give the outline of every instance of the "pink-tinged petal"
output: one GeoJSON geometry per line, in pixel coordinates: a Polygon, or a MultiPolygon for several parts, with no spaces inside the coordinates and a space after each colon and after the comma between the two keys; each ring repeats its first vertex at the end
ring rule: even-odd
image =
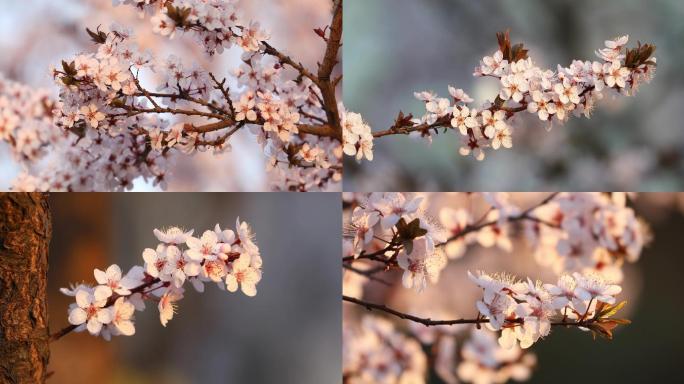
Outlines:
{"type": "Polygon", "coordinates": [[[155,261],[157,257],[157,253],[154,249],[147,248],[143,251],[142,256],[144,261],[148,264],[154,264],[155,261]]]}
{"type": "Polygon", "coordinates": [[[204,254],[197,249],[193,248],[186,251],[186,255],[191,259],[195,261],[201,261],[205,259],[204,254]]]}
{"type": "Polygon", "coordinates": [[[506,349],[511,349],[515,347],[517,343],[517,339],[515,335],[515,332],[511,329],[504,329],[501,334],[500,338],[498,340],[499,345],[503,348],[506,349]]]}
{"type": "Polygon", "coordinates": [[[248,268],[250,264],[251,258],[250,254],[244,253],[242,254],[241,254],[239,258],[233,262],[233,268],[235,269],[242,270],[248,268]]]}
{"type": "Polygon", "coordinates": [[[115,264],[114,264],[109,267],[108,267],[106,271],[106,275],[109,280],[118,281],[121,279],[122,274],[121,270],[119,266],[115,264]]]}
{"type": "Polygon", "coordinates": [[[186,263],[183,269],[183,273],[184,272],[186,276],[198,276],[201,270],[201,267],[199,263],[195,263],[189,262],[191,263],[186,263]]]}
{"type": "Polygon", "coordinates": [[[181,252],[179,248],[173,245],[171,245],[167,247],[166,252],[166,256],[168,260],[171,260],[176,261],[181,256],[181,252]]]}
{"type": "Polygon", "coordinates": [[[237,280],[234,275],[230,274],[229,273],[226,277],[226,287],[229,292],[236,292],[238,288],[238,284],[237,280]]]}
{"type": "Polygon", "coordinates": [[[173,282],[175,287],[180,288],[184,284],[186,276],[182,270],[175,270],[173,273],[173,282]]]}
{"type": "Polygon", "coordinates": [[[104,306],[105,302],[113,293],[111,288],[107,286],[102,286],[102,285],[95,288],[93,296],[94,296],[95,301],[98,306],[104,306]]]}
{"type": "Polygon", "coordinates": [[[94,276],[98,284],[106,284],[107,282],[107,274],[103,271],[98,269],[94,269],[94,276]]]}
{"type": "Polygon", "coordinates": [[[126,336],[131,336],[135,334],[135,328],[133,323],[129,320],[124,320],[124,321],[117,322],[116,327],[120,333],[126,336]]]}
{"type": "Polygon", "coordinates": [[[112,318],[112,314],[109,309],[102,309],[97,312],[97,313],[96,317],[98,321],[99,322],[103,324],[107,324],[111,322],[112,318]]]}
{"type": "Polygon", "coordinates": [[[84,323],[87,319],[87,314],[82,308],[76,307],[69,312],[68,320],[70,324],[75,325],[79,325],[84,323]]]}
{"type": "Polygon", "coordinates": [[[94,317],[87,322],[87,329],[91,335],[97,335],[100,331],[102,327],[102,323],[101,323],[94,317]]]}
{"type": "Polygon", "coordinates": [[[412,288],[414,283],[414,276],[412,272],[408,271],[404,271],[402,278],[402,283],[405,288],[412,288]]]}
{"type": "Polygon", "coordinates": [[[216,244],[217,242],[217,236],[215,232],[213,231],[208,230],[203,233],[201,240],[203,244],[216,244]]]}
{"type": "Polygon", "coordinates": [[[618,285],[610,285],[606,287],[606,288],[603,292],[604,295],[607,295],[614,296],[618,294],[622,291],[622,288],[618,285]]]}
{"type": "Polygon", "coordinates": [[[242,282],[241,286],[242,292],[246,295],[250,297],[254,297],[257,293],[256,286],[257,285],[244,282],[242,282]]]}
{"type": "Polygon", "coordinates": [[[200,239],[193,237],[188,237],[186,240],[186,244],[189,248],[196,249],[201,248],[202,244],[202,243],[200,240],[200,239]]]}
{"type": "Polygon", "coordinates": [[[82,308],[88,307],[92,302],[92,298],[90,293],[85,290],[80,290],[76,293],[75,297],[77,305],[82,308]]]}
{"type": "MultiPolygon", "coordinates": [[[[121,316],[125,318],[129,318],[133,315],[135,310],[135,306],[132,303],[128,302],[123,302],[119,307],[118,311],[121,315],[121,316]]],[[[120,298],[119,300],[123,299],[124,298],[120,298]]]]}

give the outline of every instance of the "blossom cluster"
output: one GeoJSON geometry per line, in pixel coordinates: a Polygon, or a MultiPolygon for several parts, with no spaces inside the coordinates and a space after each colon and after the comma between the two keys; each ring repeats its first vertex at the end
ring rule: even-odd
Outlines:
{"type": "Polygon", "coordinates": [[[253,22],[245,28],[239,24],[236,6],[237,1],[231,0],[133,0],[114,0],[115,4],[122,4],[134,6],[144,15],[149,15],[154,32],[172,38],[178,33],[189,33],[197,43],[204,47],[208,54],[212,55],[220,53],[234,45],[240,46],[243,50],[253,52],[258,50],[262,41],[269,39],[269,34],[261,28],[258,23],[253,22]]]}
{"type": "Polygon", "coordinates": [[[480,384],[504,383],[509,380],[526,381],[531,375],[536,362],[536,357],[533,353],[516,346],[504,348],[499,345],[494,332],[485,329],[477,330],[472,327],[466,327],[453,332],[443,328],[433,332],[434,338],[429,339],[421,338],[413,328],[408,334],[402,333],[392,322],[377,316],[365,315],[356,326],[345,324],[343,331],[343,376],[346,383],[409,383],[414,384],[425,383],[428,358],[424,351],[427,346],[435,353],[434,361],[436,374],[446,383],[470,382],[480,384]]]}
{"type": "Polygon", "coordinates": [[[145,144],[143,138],[133,132],[127,132],[115,137],[91,131],[82,136],[72,131],[62,130],[55,126],[53,113],[57,105],[52,99],[48,91],[29,87],[0,77],[0,125],[1,141],[8,144],[14,157],[21,167],[19,176],[12,182],[12,189],[22,191],[49,190],[53,191],[112,190],[124,190],[132,188],[133,179],[141,175],[147,178],[152,178],[156,184],[166,185],[165,174],[167,165],[171,159],[166,155],[150,154],[145,158],[145,144]]]}
{"type": "Polygon", "coordinates": [[[507,383],[509,380],[526,381],[532,376],[532,371],[538,361],[534,353],[524,350],[517,346],[509,348],[503,348],[497,343],[495,334],[487,330],[471,330],[468,337],[458,351],[461,360],[456,357],[457,345],[453,338],[442,339],[438,355],[439,362],[443,362],[443,366],[436,368],[437,372],[444,381],[450,384],[461,382],[480,384],[507,383]]]}
{"type": "Polygon", "coordinates": [[[210,1],[199,0],[149,1],[128,0],[117,3],[135,6],[145,15],[150,15],[155,31],[170,38],[178,32],[193,35],[210,55],[236,45],[242,52],[242,65],[232,71],[230,78],[222,78],[196,63],[189,63],[177,56],[157,57],[149,51],[140,49],[131,31],[115,24],[108,30],[86,30],[97,47],[94,51],[79,54],[50,69],[59,91],[59,100],[55,103],[40,97],[14,102],[19,106],[0,104],[0,115],[8,115],[4,131],[15,131],[17,117],[9,114],[23,106],[25,110],[38,112],[46,108],[41,124],[51,136],[65,137],[59,144],[46,143],[45,133],[30,133],[36,130],[17,130],[18,138],[1,135],[35,160],[14,184],[16,190],[124,190],[132,188],[133,180],[141,178],[165,189],[174,159],[206,151],[218,154],[231,150],[230,138],[238,131],[246,131],[255,136],[266,157],[266,169],[274,189],[300,191],[337,189],[341,180],[342,145],[333,133],[322,134],[314,128],[326,127],[327,117],[317,80],[300,74],[304,70],[267,44],[270,35],[253,22],[244,27],[239,21],[233,1],[216,0],[210,1]],[[53,161],[38,163],[35,154],[53,144],[53,161]],[[300,133],[300,125],[310,129],[300,133]]]}
{"type": "Polygon", "coordinates": [[[500,48],[491,56],[484,57],[473,75],[479,77],[493,77],[499,80],[500,89],[495,100],[488,102],[479,109],[467,106],[473,100],[461,91],[450,91],[454,104],[448,99],[440,98],[429,92],[422,92],[416,96],[426,102],[427,113],[419,122],[431,124],[439,118],[450,117],[450,125],[461,133],[464,141],[459,151],[462,155],[473,154],[477,160],[483,160],[485,156],[484,149],[490,147],[495,150],[512,147],[511,128],[508,122],[517,112],[527,111],[548,124],[566,122],[571,115],[589,117],[594,110],[596,102],[604,97],[604,91],[614,94],[633,95],[642,83],[650,81],[655,73],[656,58],[651,57],[653,46],[640,46],[635,51],[625,50],[628,40],[628,35],[604,42],[607,47],[596,52],[601,61],[588,61],[574,60],[569,67],[558,66],[556,71],[537,67],[523,48],[511,48],[509,37],[505,34],[499,36],[500,48]],[[639,55],[638,59],[627,60],[628,52],[639,55]]]}
{"type": "MultiPolygon", "coordinates": [[[[407,333],[388,326],[398,340],[412,339],[424,346],[408,357],[406,348],[395,355],[381,345],[361,342],[366,331],[346,331],[355,327],[365,328],[370,320],[354,321],[355,311],[346,312],[344,346],[351,356],[345,356],[345,372],[351,372],[350,379],[360,374],[377,382],[402,383],[401,369],[409,371],[413,383],[425,383],[429,374],[415,377],[415,372],[396,361],[423,360],[427,351],[433,371],[447,383],[472,382],[486,384],[528,380],[536,363],[536,356],[528,350],[535,343],[549,334],[553,326],[579,329],[610,340],[617,325],[629,324],[629,320],[612,317],[626,304],[615,299],[621,291],[622,263],[636,261],[647,238],[645,227],[627,204],[628,195],[623,193],[579,193],[527,194],[487,193],[422,194],[383,193],[358,194],[346,193],[343,197],[348,213],[345,219],[343,250],[343,300],[363,308],[388,314],[407,321],[407,333]],[[508,274],[467,273],[470,279],[481,291],[471,299],[478,315],[460,319],[440,305],[446,300],[435,288],[416,296],[408,291],[392,293],[401,296],[395,307],[362,300],[368,282],[376,282],[374,289],[395,289],[385,272],[400,271],[404,288],[416,288],[420,293],[429,283],[436,284],[448,263],[463,256],[468,246],[495,247],[506,253],[519,246],[520,240],[527,240],[539,265],[551,268],[558,276],[556,284],[546,284],[530,279],[520,280],[508,274]],[[563,253],[577,242],[587,245],[587,254],[563,253]],[[364,365],[367,356],[380,365],[364,365]],[[518,201],[538,202],[524,208],[518,201]],[[410,312],[401,312],[401,306],[410,308],[410,312]],[[390,373],[384,367],[393,367],[390,373]]],[[[458,285],[460,293],[467,294],[463,286],[458,285]]]]}
{"type": "Polygon", "coordinates": [[[213,230],[207,230],[199,237],[193,237],[193,230],[185,231],[177,227],[161,230],[155,229],[154,233],[159,242],[155,249],[147,248],[141,253],[145,264],[132,267],[124,276],[120,267],[114,264],[103,270],[94,269],[95,286],[80,284],[71,288],[61,288],[62,293],[75,297],[75,303],[70,304],[68,320],[76,332],[86,330],[93,336],[99,335],[108,340],[117,335],[129,336],[135,334],[134,312],[145,310],[145,300],[158,301],[159,320],[164,327],[172,319],[176,310],[176,302],[184,297],[184,283],[188,282],[199,292],[203,292],[205,283],[216,283],[220,289],[226,289],[230,292],[236,292],[239,288],[246,296],[256,296],[256,286],[262,276],[262,260],[250,226],[237,218],[236,231],[228,229],[224,230],[217,224],[213,230]]]}
{"type": "Polygon", "coordinates": [[[13,157],[21,162],[31,162],[45,155],[45,146],[62,140],[61,134],[57,131],[51,129],[52,111],[52,102],[47,91],[43,90],[35,90],[23,85],[9,80],[0,74],[0,141],[9,144],[13,157]]]}
{"type": "Polygon", "coordinates": [[[556,285],[534,282],[529,278],[525,281],[520,281],[511,276],[504,274],[492,276],[482,273],[476,275],[468,273],[470,279],[483,290],[483,298],[475,303],[479,312],[488,319],[487,327],[494,331],[502,331],[498,341],[501,347],[509,349],[519,345],[524,350],[550,333],[552,321],[563,321],[570,319],[580,324],[587,324],[586,328],[591,327],[591,321],[600,319],[607,305],[613,305],[616,301],[615,296],[623,290],[619,285],[613,284],[596,275],[584,275],[577,273],[561,276],[556,285]]]}
{"type": "Polygon", "coordinates": [[[438,282],[440,272],[446,265],[447,260],[444,252],[437,246],[447,241],[447,234],[441,226],[426,218],[424,209],[421,209],[422,197],[407,196],[401,193],[372,193],[362,197],[363,201],[353,209],[350,221],[347,225],[344,242],[351,244],[344,248],[349,250],[355,259],[367,252],[368,246],[374,244],[377,238],[390,232],[394,234],[391,239],[387,240],[388,245],[387,249],[382,251],[379,256],[387,260],[393,257],[404,271],[403,284],[407,287],[415,287],[420,290],[424,288],[428,281],[434,283],[438,282]]]}
{"type": "Polygon", "coordinates": [[[595,108],[596,103],[606,95],[633,95],[642,84],[651,80],[655,73],[657,59],[652,56],[656,46],[645,44],[627,50],[628,36],[624,36],[605,42],[605,48],[597,50],[598,61],[588,61],[574,60],[568,68],[558,65],[556,70],[542,69],[535,64],[521,44],[512,46],[507,32],[498,34],[499,48],[493,55],[484,57],[474,72],[475,77],[491,77],[498,80],[499,90],[494,100],[489,100],[477,109],[472,104],[474,100],[461,89],[449,86],[450,98],[440,97],[432,91],[415,92],[414,96],[424,103],[426,112],[421,118],[407,119],[401,113],[392,129],[380,134],[416,134],[431,141],[432,132],[437,133],[439,128],[452,128],[460,133],[462,143],[459,152],[462,156],[472,155],[478,160],[484,160],[486,149],[513,148],[511,120],[525,110],[550,126],[554,123],[564,124],[572,115],[589,117],[595,108]]]}
{"type": "Polygon", "coordinates": [[[465,195],[466,204],[439,208],[435,216],[426,197],[399,193],[373,193],[351,197],[355,204],[345,229],[345,255],[353,259],[372,260],[400,268],[403,272],[402,282],[405,287],[423,290],[429,282],[433,284],[438,282],[440,274],[450,260],[462,257],[469,246],[476,244],[486,248],[496,247],[506,252],[512,252],[517,226],[522,225],[524,236],[531,247],[538,263],[542,266],[551,268],[557,275],[578,273],[599,275],[612,281],[620,282],[623,278],[622,269],[623,262],[636,262],[639,258],[644,244],[648,241],[647,228],[636,216],[633,209],[626,205],[627,198],[625,194],[583,193],[564,193],[554,194],[544,202],[525,211],[511,200],[507,193],[470,193],[465,195]],[[486,214],[479,214],[473,208],[473,202],[482,204],[486,214]]]}
{"type": "Polygon", "coordinates": [[[550,267],[558,274],[578,272],[598,274],[609,280],[619,282],[623,280],[622,265],[626,262],[635,263],[640,257],[643,247],[650,239],[648,227],[626,203],[627,195],[620,193],[607,194],[603,193],[561,193],[546,204],[534,210],[534,215],[542,222],[526,221],[523,225],[528,243],[534,247],[534,255],[540,265],[550,267]]]}
{"type": "Polygon", "coordinates": [[[343,374],[344,382],[352,384],[375,383],[418,383],[423,382],[427,366],[427,359],[422,350],[419,342],[400,333],[396,330],[391,322],[376,316],[365,316],[358,328],[344,327],[343,332],[343,374]]]}
{"type": "Polygon", "coordinates": [[[360,114],[351,112],[342,113],[343,143],[343,149],[345,154],[349,156],[356,156],[356,160],[360,160],[365,156],[367,160],[373,160],[373,138],[370,126],[364,122],[360,114]]]}

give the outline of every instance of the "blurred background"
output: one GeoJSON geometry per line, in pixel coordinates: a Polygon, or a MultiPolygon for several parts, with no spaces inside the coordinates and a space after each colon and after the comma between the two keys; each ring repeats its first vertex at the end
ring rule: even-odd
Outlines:
{"type": "Polygon", "coordinates": [[[94,283],[93,268],[103,269],[115,262],[125,271],[134,265],[143,263],[141,255],[145,247],[155,248],[158,242],[151,230],[174,225],[194,229],[197,235],[216,225],[234,229],[236,216],[252,224],[264,263],[264,272],[256,297],[250,298],[240,293],[231,294],[210,283],[200,295],[187,285],[185,298],[178,303],[178,312],[165,328],[160,325],[156,303],[148,302],[146,310],[135,314],[136,335],[129,337],[116,337],[110,342],[91,336],[87,332],[70,334],[52,344],[49,370],[55,373],[48,381],[53,384],[68,383],[136,384],[153,383],[183,384],[196,383],[331,383],[339,381],[341,369],[341,324],[339,259],[341,223],[339,194],[303,194],[79,194],[51,194],[53,225],[48,283],[50,328],[53,333],[67,325],[67,309],[73,298],[62,295],[58,289],[79,282],[94,283]]]}
{"type": "Polygon", "coordinates": [[[603,47],[604,40],[626,34],[630,34],[630,46],[639,41],[657,45],[658,69],[653,82],[642,87],[635,97],[603,100],[590,120],[574,118],[563,126],[556,125],[550,133],[530,115],[516,122],[512,150],[489,151],[484,163],[458,154],[459,139],[455,133],[436,136],[431,147],[423,140],[397,135],[375,140],[375,160],[358,163],[349,157],[345,164],[345,190],[365,191],[608,190],[676,191],[684,188],[684,137],[682,133],[681,106],[684,101],[684,74],[680,68],[680,60],[684,59],[684,47],[681,43],[684,32],[684,2],[677,0],[526,0],[516,1],[494,0],[347,0],[345,4],[344,65],[345,108],[362,114],[374,130],[387,130],[400,110],[421,117],[425,111],[423,103],[413,98],[413,91],[431,90],[448,97],[447,84],[462,88],[479,104],[497,92],[496,79],[473,78],[472,72],[483,56],[490,55],[497,50],[495,32],[510,28],[512,41],[525,43],[538,66],[555,69],[557,64],[569,65],[573,59],[595,59],[594,50],[603,47]]]}
{"type": "MultiPolygon", "coordinates": [[[[190,36],[178,36],[172,40],[153,33],[149,17],[142,19],[132,6],[112,6],[112,0],[0,0],[0,72],[9,79],[52,91],[58,97],[49,70],[49,65],[57,65],[62,60],[94,48],[84,28],[96,29],[99,25],[107,31],[113,22],[133,29],[139,47],[163,58],[175,53],[189,67],[194,61],[221,77],[228,76],[240,63],[240,50],[232,49],[210,59],[190,36]]],[[[233,151],[219,156],[206,153],[188,157],[184,156],[178,161],[169,181],[169,190],[190,191],[255,191],[270,190],[265,168],[265,157],[254,136],[241,130],[231,138],[233,151]]],[[[239,0],[239,6],[246,20],[255,20],[272,33],[272,44],[313,69],[325,50],[324,42],[312,30],[330,23],[330,2],[315,0],[239,0]]],[[[0,190],[7,190],[19,169],[6,147],[0,142],[0,190]]],[[[135,185],[137,191],[154,189],[138,179],[135,185]]]]}
{"type": "MultiPolygon", "coordinates": [[[[681,236],[684,231],[684,193],[641,193],[630,204],[650,228],[654,240],[644,249],[637,263],[624,265],[623,291],[617,300],[626,300],[627,304],[620,312],[620,316],[632,320],[632,324],[617,329],[612,342],[601,339],[593,340],[590,334],[571,329],[554,329],[549,337],[536,343],[530,350],[537,355],[538,362],[529,383],[669,383],[682,382],[681,357],[684,353],[684,334],[680,332],[684,309],[681,305],[681,274],[684,269],[684,260],[681,256],[681,236]]],[[[513,242],[513,253],[471,245],[461,259],[451,260],[441,274],[438,284],[430,285],[421,293],[401,287],[401,272],[384,273],[377,276],[393,284],[391,288],[373,281],[365,283],[363,299],[371,302],[383,303],[402,312],[435,319],[460,318],[472,318],[476,312],[474,302],[483,294],[467,277],[467,271],[481,270],[492,273],[502,271],[554,283],[557,278],[550,268],[539,266],[522,237],[513,242]]],[[[454,196],[447,193],[427,194],[431,204],[429,213],[434,214],[447,205],[454,207],[454,196]]],[[[541,201],[548,193],[512,194],[512,201],[524,209],[541,201]]],[[[346,304],[344,310],[345,322],[368,312],[353,304],[346,304]]],[[[408,331],[409,322],[386,316],[403,331],[408,331]]],[[[430,384],[443,383],[432,370],[430,384]]]]}

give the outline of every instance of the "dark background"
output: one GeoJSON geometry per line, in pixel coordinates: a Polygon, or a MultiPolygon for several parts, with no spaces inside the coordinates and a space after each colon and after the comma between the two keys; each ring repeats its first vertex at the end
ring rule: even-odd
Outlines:
{"type": "Polygon", "coordinates": [[[349,157],[345,164],[345,190],[368,191],[477,191],[602,190],[679,191],[684,187],[684,137],[682,133],[681,106],[684,101],[684,75],[680,64],[684,56],[684,22],[684,2],[677,0],[479,0],[347,0],[345,4],[344,87],[346,108],[362,114],[374,130],[383,130],[391,126],[399,110],[421,116],[425,113],[424,104],[413,97],[413,91],[433,90],[443,97],[448,95],[447,84],[462,88],[474,98],[476,106],[497,92],[496,79],[473,78],[472,72],[483,56],[492,54],[497,48],[495,32],[510,29],[513,42],[524,42],[537,65],[555,70],[558,63],[568,67],[572,59],[595,60],[594,50],[603,47],[605,40],[624,34],[630,34],[630,47],[639,41],[657,44],[658,71],[652,83],[643,85],[635,97],[604,98],[591,119],[573,118],[563,126],[557,125],[548,133],[540,121],[530,116],[515,121],[512,150],[488,151],[484,163],[459,155],[460,138],[453,132],[435,137],[431,148],[424,141],[398,135],[375,140],[375,160],[359,164],[349,157]]]}
{"type": "Polygon", "coordinates": [[[86,333],[70,334],[51,345],[50,370],[55,372],[49,383],[107,383],[333,383],[339,380],[341,369],[341,324],[339,263],[341,222],[338,194],[123,194],[69,194],[51,194],[51,207],[53,211],[53,237],[50,256],[49,293],[50,328],[53,332],[67,325],[67,308],[73,298],[61,295],[57,289],[79,282],[94,283],[93,268],[103,269],[115,262],[126,272],[133,265],[143,263],[141,255],[145,247],[155,248],[158,242],[151,231],[156,228],[176,225],[194,229],[198,235],[217,224],[234,230],[236,216],[252,224],[264,260],[263,273],[256,298],[249,298],[241,293],[230,294],[209,283],[201,295],[187,284],[185,298],[178,303],[178,312],[165,328],[160,325],[156,303],[148,301],[146,311],[136,313],[136,334],[131,337],[115,337],[111,343],[86,333]]]}

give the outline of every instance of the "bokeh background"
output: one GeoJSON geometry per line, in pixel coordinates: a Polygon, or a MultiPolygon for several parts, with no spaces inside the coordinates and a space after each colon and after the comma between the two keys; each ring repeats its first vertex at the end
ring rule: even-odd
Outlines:
{"type": "Polygon", "coordinates": [[[158,242],[151,230],[175,225],[193,229],[199,234],[218,223],[232,229],[237,216],[252,224],[264,262],[264,273],[255,298],[249,298],[241,293],[230,294],[209,283],[201,295],[188,285],[185,298],[178,303],[178,312],[165,328],[160,325],[156,304],[148,301],[146,311],[136,313],[136,335],[129,337],[116,337],[110,342],[91,336],[87,332],[70,334],[52,344],[49,370],[55,373],[48,381],[53,384],[68,383],[136,384],[153,383],[183,384],[198,383],[333,383],[339,381],[341,369],[341,324],[339,259],[341,224],[339,194],[303,194],[80,194],[52,194],[53,225],[48,282],[50,329],[54,332],[67,325],[67,307],[74,299],[63,295],[57,290],[72,283],[94,283],[93,270],[117,263],[125,272],[134,265],[142,263],[142,250],[147,247],[154,248],[158,242]]]}
{"type": "Polygon", "coordinates": [[[388,129],[400,110],[421,117],[425,111],[423,103],[413,98],[413,91],[432,90],[445,97],[449,83],[465,90],[478,104],[497,92],[496,79],[473,78],[472,74],[482,57],[497,50],[495,32],[510,28],[512,41],[525,43],[536,63],[543,67],[555,69],[557,64],[569,65],[573,59],[595,59],[594,50],[603,46],[605,40],[624,34],[630,34],[630,45],[639,41],[657,44],[658,71],[652,83],[644,85],[634,98],[604,99],[590,120],[575,118],[549,132],[533,117],[517,120],[513,150],[490,151],[482,163],[458,154],[459,139],[455,133],[435,137],[431,147],[424,141],[398,135],[375,140],[375,160],[359,164],[350,158],[345,163],[345,190],[365,191],[518,190],[607,190],[678,191],[684,187],[684,136],[682,132],[681,107],[684,101],[684,75],[679,66],[684,57],[683,35],[684,2],[677,0],[521,0],[517,1],[495,0],[347,0],[345,4],[344,87],[345,108],[362,114],[375,130],[388,129]]]}
{"type": "MultiPolygon", "coordinates": [[[[649,226],[654,239],[643,251],[638,262],[624,265],[623,291],[617,300],[628,300],[620,315],[632,320],[632,324],[617,329],[611,342],[601,339],[593,340],[590,334],[571,329],[553,329],[550,336],[534,344],[531,351],[537,355],[537,365],[528,383],[673,383],[683,381],[681,358],[684,353],[684,334],[679,331],[684,313],[681,303],[681,274],[684,269],[684,260],[681,256],[681,235],[684,231],[684,193],[640,193],[631,204],[637,213],[649,226]]],[[[377,276],[393,284],[390,288],[376,282],[368,282],[364,287],[364,300],[386,304],[392,308],[423,317],[442,318],[471,318],[476,312],[474,302],[483,294],[467,277],[467,271],[483,270],[492,273],[501,271],[551,282],[556,281],[556,275],[548,268],[539,266],[523,238],[514,239],[513,253],[506,253],[497,249],[471,245],[462,258],[450,261],[441,274],[438,285],[430,285],[421,293],[402,288],[400,272],[385,273],[377,276]]],[[[454,204],[456,198],[447,193],[427,194],[432,206],[428,213],[436,215],[440,207],[454,204]]],[[[535,205],[549,193],[512,194],[512,201],[524,208],[535,205]]],[[[353,304],[345,304],[344,313],[346,322],[368,312],[353,304]]],[[[402,331],[407,331],[409,323],[389,316],[402,331]]],[[[432,370],[430,384],[443,384],[432,370]]]]}
{"type": "MultiPolygon", "coordinates": [[[[50,75],[49,66],[59,64],[61,60],[92,49],[92,43],[85,31],[86,26],[92,30],[100,26],[107,31],[114,22],[133,30],[141,50],[149,49],[154,55],[164,58],[174,53],[190,66],[194,61],[221,77],[229,76],[240,63],[240,50],[232,49],[210,59],[190,36],[177,36],[173,40],[153,34],[149,17],[142,19],[132,6],[112,6],[112,0],[0,0],[0,72],[7,78],[38,88],[49,89],[56,98],[56,88],[50,75]]],[[[252,134],[240,131],[231,138],[233,151],[218,156],[206,153],[190,157],[184,156],[179,160],[169,181],[169,191],[269,191],[269,181],[265,171],[265,156],[252,134]]],[[[239,0],[239,6],[245,20],[255,20],[272,33],[273,44],[313,69],[325,50],[324,42],[312,30],[330,23],[331,2],[315,0],[239,0]]],[[[0,142],[0,190],[7,190],[19,169],[4,144],[0,142]]],[[[155,189],[140,179],[135,182],[135,189],[141,191],[155,189]]]]}

